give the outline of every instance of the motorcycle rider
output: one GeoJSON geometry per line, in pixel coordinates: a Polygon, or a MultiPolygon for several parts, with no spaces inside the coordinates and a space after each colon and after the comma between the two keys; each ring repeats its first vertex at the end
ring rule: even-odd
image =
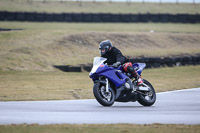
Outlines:
{"type": "Polygon", "coordinates": [[[123,55],[120,50],[113,46],[110,40],[104,40],[106,41],[102,41],[99,45],[99,48],[101,56],[102,57],[107,58],[106,62],[104,63],[107,63],[109,65],[113,65],[115,67],[119,67],[121,64],[123,67],[124,71],[130,73],[132,77],[134,77],[137,81],[137,85],[142,85],[143,83],[143,81],[141,77],[137,72],[132,66],[132,63],[124,56],[123,55]]]}

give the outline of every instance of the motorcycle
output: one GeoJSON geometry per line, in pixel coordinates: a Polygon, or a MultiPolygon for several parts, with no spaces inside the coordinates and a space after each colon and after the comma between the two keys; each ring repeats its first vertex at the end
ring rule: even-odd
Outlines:
{"type": "MultiPolygon", "coordinates": [[[[104,63],[107,59],[102,57],[95,57],[93,63],[93,67],[90,73],[89,72],[89,77],[93,80],[94,84],[93,89],[93,93],[96,99],[101,105],[106,106],[111,106],[113,105],[115,101],[120,102],[134,102],[138,101],[141,105],[146,106],[150,106],[154,104],[156,100],[156,93],[154,88],[151,84],[151,83],[144,79],[143,80],[143,84],[139,86],[137,85],[137,81],[132,79],[131,74],[130,74],[124,71],[122,66],[120,66],[116,68],[111,65],[111,66],[108,65],[104,63]]],[[[136,63],[132,65],[137,72],[140,76],[142,72],[146,65],[145,63],[136,63]]]]}

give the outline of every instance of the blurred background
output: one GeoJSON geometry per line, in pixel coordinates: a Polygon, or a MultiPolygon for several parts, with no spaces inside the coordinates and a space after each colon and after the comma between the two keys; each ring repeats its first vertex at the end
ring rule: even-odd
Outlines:
{"type": "Polygon", "coordinates": [[[143,62],[147,63],[147,68],[152,68],[145,71],[143,77],[148,79],[155,87],[157,92],[195,87],[199,87],[200,69],[200,4],[200,0],[104,0],[76,0],[72,1],[64,0],[0,0],[0,100],[6,101],[15,100],[35,100],[78,99],[93,98],[92,89],[92,82],[88,76],[88,72],[91,70],[93,58],[99,55],[98,46],[101,41],[108,39],[117,47],[133,62],[143,62]]]}

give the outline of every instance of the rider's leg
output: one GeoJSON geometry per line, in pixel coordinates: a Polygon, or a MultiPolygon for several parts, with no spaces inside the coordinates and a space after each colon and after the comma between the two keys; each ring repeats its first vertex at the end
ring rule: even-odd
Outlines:
{"type": "Polygon", "coordinates": [[[137,81],[138,82],[137,85],[142,85],[143,83],[143,81],[141,77],[137,72],[132,66],[132,63],[130,62],[126,63],[123,65],[124,70],[132,75],[137,81]]]}
{"type": "Polygon", "coordinates": [[[143,83],[143,81],[141,77],[134,68],[129,66],[127,69],[129,73],[131,73],[133,77],[137,80],[137,85],[142,85],[143,83]]]}

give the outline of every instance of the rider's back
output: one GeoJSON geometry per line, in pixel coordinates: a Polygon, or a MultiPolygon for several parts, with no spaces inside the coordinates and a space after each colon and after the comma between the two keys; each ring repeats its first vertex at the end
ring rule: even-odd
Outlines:
{"type": "Polygon", "coordinates": [[[124,57],[120,50],[115,47],[112,47],[112,49],[104,55],[101,57],[107,58],[107,61],[104,63],[108,63],[106,64],[111,65],[117,62],[121,62],[119,63],[123,64],[129,61],[125,56],[124,57]]]}

